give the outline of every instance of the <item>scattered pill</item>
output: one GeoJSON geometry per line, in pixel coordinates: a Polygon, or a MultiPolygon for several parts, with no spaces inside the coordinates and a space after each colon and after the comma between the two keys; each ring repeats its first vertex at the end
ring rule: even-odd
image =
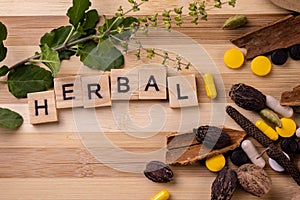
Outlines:
{"type": "Polygon", "coordinates": [[[216,89],[213,77],[210,73],[205,73],[203,76],[204,81],[205,85],[206,92],[207,96],[211,98],[211,99],[215,99],[217,95],[216,89]]]}
{"type": "Polygon", "coordinates": [[[292,154],[297,152],[297,143],[295,139],[293,138],[286,138],[282,140],[281,143],[281,147],[282,151],[283,151],[289,154],[292,154]]]}
{"type": "Polygon", "coordinates": [[[205,161],[206,166],[210,171],[215,172],[221,171],[225,166],[226,162],[225,158],[223,154],[219,154],[219,155],[206,159],[206,163],[205,161]]]}
{"type": "Polygon", "coordinates": [[[296,135],[299,139],[300,137],[300,129],[299,127],[296,131],[296,135]]]}
{"type": "Polygon", "coordinates": [[[264,164],[266,164],[264,159],[262,158],[253,144],[250,140],[244,140],[241,145],[241,147],[245,152],[253,164],[254,164],[262,168],[266,165],[264,164]]]}
{"type": "Polygon", "coordinates": [[[281,116],[289,118],[293,116],[293,109],[291,107],[285,106],[281,106],[279,101],[272,96],[268,95],[266,95],[266,105],[274,111],[281,115],[281,116]]]}
{"type": "Polygon", "coordinates": [[[264,56],[258,56],[252,60],[251,65],[251,69],[254,74],[258,76],[264,76],[268,75],[271,71],[272,67],[272,64],[268,58],[264,56]]]}
{"type": "MultiPolygon", "coordinates": [[[[281,172],[285,171],[283,167],[277,163],[274,159],[270,158],[269,159],[269,164],[270,166],[274,171],[281,172]]],[[[288,159],[290,160],[290,157],[284,152],[283,152],[288,159]]]]}
{"type": "Polygon", "coordinates": [[[257,129],[258,128],[267,136],[272,140],[275,141],[277,140],[279,136],[277,132],[271,127],[262,120],[257,120],[255,126],[256,124],[257,129]]]}
{"type": "Polygon", "coordinates": [[[300,60],[300,44],[296,44],[298,45],[295,45],[289,48],[290,57],[295,60],[300,60]]]}
{"type": "Polygon", "coordinates": [[[155,196],[150,199],[152,200],[168,200],[170,196],[169,192],[166,190],[161,190],[160,192],[155,195],[155,196]]]}
{"type": "Polygon", "coordinates": [[[275,65],[281,65],[285,64],[288,58],[288,54],[286,50],[284,49],[279,49],[274,51],[273,51],[271,55],[271,62],[275,65]]]}
{"type": "Polygon", "coordinates": [[[242,165],[250,162],[249,158],[248,157],[245,152],[241,149],[240,148],[236,148],[232,153],[230,157],[232,163],[237,166],[241,166],[242,165]]]}
{"type": "Polygon", "coordinates": [[[276,130],[281,137],[286,137],[284,138],[292,137],[294,134],[296,130],[296,124],[294,120],[289,118],[281,118],[282,127],[281,128],[277,127],[276,126],[276,130]]]}
{"type": "Polygon", "coordinates": [[[240,68],[243,65],[244,61],[244,55],[239,49],[233,48],[226,51],[226,53],[224,55],[224,62],[227,67],[234,69],[240,68]]]}

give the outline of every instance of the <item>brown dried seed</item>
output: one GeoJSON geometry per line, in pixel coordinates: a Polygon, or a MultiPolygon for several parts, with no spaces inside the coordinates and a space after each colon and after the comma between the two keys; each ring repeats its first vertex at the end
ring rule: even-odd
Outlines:
{"type": "Polygon", "coordinates": [[[165,163],[158,161],[151,161],[146,165],[146,169],[144,171],[144,175],[149,179],[154,182],[161,183],[165,183],[170,182],[173,178],[173,173],[169,166],[168,167],[165,163]]]}
{"type": "Polygon", "coordinates": [[[243,189],[248,192],[256,196],[260,197],[268,193],[271,188],[272,184],[272,182],[270,178],[266,172],[261,168],[253,164],[245,164],[238,168],[237,172],[238,180],[243,189]]]}
{"type": "Polygon", "coordinates": [[[235,171],[226,167],[221,170],[218,175],[214,181],[211,188],[211,200],[230,200],[234,192],[237,187],[238,183],[237,175],[235,171]]]}
{"type": "Polygon", "coordinates": [[[266,107],[265,102],[266,104],[266,96],[256,89],[251,86],[246,85],[242,83],[237,84],[233,85],[229,93],[229,95],[231,98],[238,106],[243,108],[247,110],[255,111],[259,111],[265,108],[266,107]]]}
{"type": "Polygon", "coordinates": [[[214,126],[210,126],[206,125],[207,126],[201,126],[197,129],[194,129],[193,131],[195,135],[198,142],[204,145],[208,148],[217,149],[221,149],[231,144],[231,140],[230,137],[224,130],[214,126]]]}

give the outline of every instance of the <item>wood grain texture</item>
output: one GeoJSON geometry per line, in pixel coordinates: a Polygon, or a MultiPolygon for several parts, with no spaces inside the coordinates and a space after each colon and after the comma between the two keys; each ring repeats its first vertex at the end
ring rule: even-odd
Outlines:
{"type": "MultiPolygon", "coordinates": [[[[214,102],[206,96],[201,73],[210,68],[204,66],[200,74],[197,69],[184,70],[181,74],[196,74],[199,108],[171,109],[168,101],[132,101],[128,102],[112,101],[112,107],[89,109],[78,108],[58,110],[59,122],[35,126],[29,123],[27,99],[16,99],[9,93],[6,85],[0,80],[0,107],[10,108],[20,113],[24,118],[24,125],[16,131],[0,130],[0,199],[7,200],[25,199],[30,200],[47,199],[70,200],[118,199],[131,200],[149,199],[161,189],[169,190],[172,200],[210,199],[210,186],[216,175],[205,168],[203,163],[182,167],[172,167],[175,174],[175,181],[169,184],[156,184],[146,179],[141,172],[124,172],[112,168],[110,164],[144,166],[149,154],[153,152],[162,152],[157,158],[164,157],[166,135],[175,131],[185,133],[200,125],[209,124],[214,117],[221,116],[215,123],[225,124],[228,128],[241,129],[225,114],[224,103],[233,105],[227,94],[232,84],[243,82],[253,86],[265,93],[280,99],[281,92],[290,90],[299,84],[299,62],[289,59],[285,67],[274,67],[270,75],[264,78],[253,75],[250,70],[248,61],[240,70],[230,70],[223,65],[223,53],[234,46],[228,40],[281,18],[289,12],[274,5],[268,0],[238,0],[237,7],[210,11],[209,20],[196,26],[188,22],[181,28],[173,29],[191,38],[203,47],[215,65],[220,78],[215,80],[219,96],[214,102]],[[221,29],[224,21],[233,14],[246,14],[250,22],[246,26],[240,29],[228,31],[221,29]],[[116,157],[116,159],[99,161],[93,156],[97,150],[103,150],[108,157],[115,153],[116,148],[135,155],[141,155],[145,159],[138,160],[116,157]],[[88,119],[91,115],[95,116],[96,122],[80,123],[80,119],[88,119]],[[103,143],[101,139],[106,139],[111,142],[103,143]]],[[[35,0],[19,1],[8,1],[0,0],[0,21],[6,24],[9,32],[8,39],[4,42],[8,48],[8,57],[2,64],[11,65],[22,59],[30,56],[39,50],[39,40],[42,35],[54,28],[68,23],[68,19],[64,16],[72,0],[39,1],[35,0]]],[[[289,199],[299,196],[299,188],[288,175],[274,172],[267,165],[266,169],[273,182],[272,190],[261,199],[289,199]]],[[[188,5],[189,0],[168,0],[164,1],[150,0],[137,15],[147,15],[182,5],[188,5]]],[[[94,75],[98,73],[85,67],[76,58],[63,62],[58,78],[78,75],[94,75]]],[[[93,6],[101,14],[112,15],[120,4],[128,8],[127,0],[92,0],[93,6]]],[[[126,55],[126,70],[141,65],[155,62],[160,63],[161,59],[157,57],[150,61],[143,58],[139,61],[131,54],[126,55]]],[[[153,40],[157,35],[150,37],[142,36],[143,41],[158,46],[168,38],[167,34],[159,33],[159,40],[153,40]]],[[[257,198],[239,189],[234,194],[233,199],[255,200],[257,198]]],[[[260,117],[250,111],[238,109],[253,122],[260,117]]],[[[180,47],[179,37],[175,36],[170,41],[180,47]]],[[[299,155],[293,159],[300,169],[299,155]]],[[[187,53],[200,55],[191,49],[186,48],[187,53]]],[[[253,141],[260,151],[265,150],[257,142],[253,141]]],[[[300,117],[295,115],[296,122],[300,125],[300,117]]],[[[171,69],[168,75],[177,75],[171,69]]],[[[229,163],[232,168],[237,168],[229,163]]]]}

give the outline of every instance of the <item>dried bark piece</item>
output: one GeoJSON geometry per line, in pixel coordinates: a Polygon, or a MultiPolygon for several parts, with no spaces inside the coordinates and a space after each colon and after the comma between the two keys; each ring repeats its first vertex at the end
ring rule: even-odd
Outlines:
{"type": "Polygon", "coordinates": [[[273,143],[270,139],[255,126],[251,121],[241,114],[241,113],[231,106],[227,106],[226,109],[227,114],[238,124],[239,124],[242,129],[246,131],[247,134],[253,137],[261,144],[265,147],[267,148],[269,145],[273,143]]]}
{"type": "Polygon", "coordinates": [[[256,196],[260,197],[268,193],[271,188],[272,184],[272,182],[270,178],[266,172],[261,168],[260,167],[253,164],[245,164],[238,168],[237,172],[238,178],[238,180],[243,189],[248,192],[256,196]]]}
{"type": "Polygon", "coordinates": [[[247,136],[245,131],[236,130],[228,128],[223,128],[224,131],[229,135],[231,140],[230,145],[224,148],[216,150],[212,150],[207,148],[196,140],[194,133],[190,133],[180,134],[173,133],[167,136],[167,143],[166,162],[167,164],[176,165],[186,165],[191,164],[208,157],[212,157],[220,154],[225,153],[238,147],[243,139],[247,136]]]}
{"type": "Polygon", "coordinates": [[[297,184],[300,186],[300,172],[294,164],[286,157],[282,151],[277,148],[274,144],[272,144],[268,147],[267,152],[268,156],[274,160],[281,166],[283,167],[288,174],[290,174],[297,184]]]}
{"type": "Polygon", "coordinates": [[[300,106],[300,85],[296,86],[292,91],[286,91],[282,93],[281,97],[280,104],[284,106],[300,106]]]}
{"type": "Polygon", "coordinates": [[[226,167],[221,170],[218,175],[214,181],[211,188],[211,200],[230,200],[232,196],[238,185],[238,180],[236,172],[234,170],[230,169],[227,167],[226,167]]]}
{"type": "Polygon", "coordinates": [[[245,34],[231,40],[232,43],[241,48],[246,48],[247,50],[246,59],[251,59],[259,55],[262,55],[268,53],[277,49],[287,48],[296,44],[300,44],[300,25],[299,27],[300,20],[300,16],[293,17],[293,15],[289,15],[281,19],[258,29],[245,34]]]}

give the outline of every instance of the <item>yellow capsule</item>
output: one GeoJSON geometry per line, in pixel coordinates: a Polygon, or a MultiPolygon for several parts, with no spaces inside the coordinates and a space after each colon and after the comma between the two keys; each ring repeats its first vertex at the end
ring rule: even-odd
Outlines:
{"type": "Polygon", "coordinates": [[[170,196],[169,192],[166,190],[161,190],[160,192],[155,195],[155,196],[150,199],[152,200],[168,200],[170,196]]]}
{"type": "Polygon", "coordinates": [[[271,72],[272,66],[271,62],[267,57],[263,56],[258,56],[252,60],[251,65],[251,69],[254,74],[258,76],[265,76],[269,74],[271,72]]]}
{"type": "Polygon", "coordinates": [[[224,55],[224,62],[227,67],[234,69],[240,68],[243,65],[244,61],[244,54],[238,49],[233,48],[226,51],[226,53],[224,55]]]}
{"type": "Polygon", "coordinates": [[[289,118],[281,118],[282,127],[281,128],[277,127],[276,126],[276,130],[281,137],[286,137],[284,138],[291,137],[295,134],[296,130],[296,125],[295,121],[289,118]]]}
{"type": "Polygon", "coordinates": [[[275,141],[277,140],[279,136],[277,132],[271,127],[262,120],[257,120],[255,126],[256,124],[256,127],[260,130],[268,137],[272,140],[275,141]]]}
{"type": "Polygon", "coordinates": [[[219,154],[219,155],[212,157],[208,159],[206,159],[206,163],[205,161],[206,166],[210,171],[215,172],[221,171],[225,166],[226,162],[225,158],[223,154],[219,154]]]}
{"type": "Polygon", "coordinates": [[[205,85],[206,92],[207,96],[211,98],[212,99],[216,98],[217,94],[216,88],[214,82],[213,76],[209,73],[205,73],[203,76],[204,81],[205,85]]]}

